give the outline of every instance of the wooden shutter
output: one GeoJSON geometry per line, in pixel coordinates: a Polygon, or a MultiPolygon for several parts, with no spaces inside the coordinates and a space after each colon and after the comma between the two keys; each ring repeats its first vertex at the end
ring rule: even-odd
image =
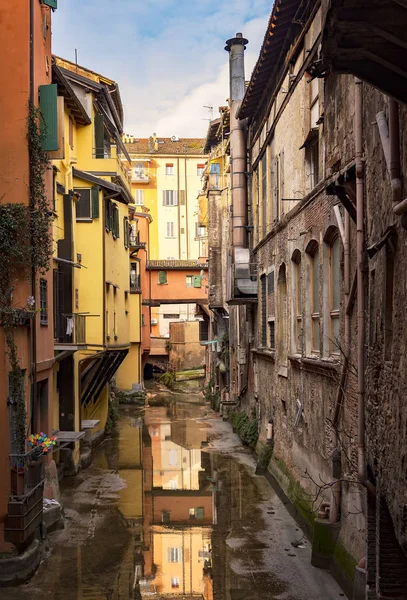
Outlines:
{"type": "Polygon", "coordinates": [[[159,271],[158,276],[159,284],[163,284],[167,283],[167,272],[165,271],[159,271]]]}
{"type": "Polygon", "coordinates": [[[57,9],[57,1],[59,0],[42,0],[43,4],[44,4],[54,9],[57,9]]]}
{"type": "Polygon", "coordinates": [[[197,276],[194,276],[194,288],[201,288],[201,278],[198,274],[197,276]]]}
{"type": "Polygon", "coordinates": [[[178,191],[173,191],[172,196],[173,196],[173,200],[172,204],[173,206],[177,206],[178,204],[178,191]]]}
{"type": "Polygon", "coordinates": [[[185,205],[185,190],[180,190],[179,195],[180,201],[180,205],[185,205]]]}
{"type": "Polygon", "coordinates": [[[110,201],[105,199],[104,201],[105,215],[105,228],[108,233],[110,230],[110,212],[109,208],[110,204],[110,201]]]}
{"type": "Polygon", "coordinates": [[[165,190],[164,189],[162,193],[163,195],[162,202],[164,206],[167,206],[168,204],[168,192],[165,190]]]}
{"type": "MultiPolygon", "coordinates": [[[[204,508],[196,508],[195,511],[195,515],[196,519],[204,519],[204,508]]],[[[205,341],[207,341],[206,339],[205,341]]]]}
{"type": "Polygon", "coordinates": [[[42,148],[46,151],[55,151],[59,149],[58,138],[58,121],[57,98],[57,84],[39,85],[40,95],[41,129],[42,137],[42,148]]]}
{"type": "Polygon", "coordinates": [[[99,218],[99,187],[94,185],[91,189],[91,194],[92,214],[92,219],[99,218]]]}
{"type": "Polygon", "coordinates": [[[104,158],[104,116],[98,113],[95,113],[94,121],[95,139],[95,158],[104,158]]]}
{"type": "Polygon", "coordinates": [[[126,217],[124,217],[123,219],[123,223],[124,241],[124,246],[127,250],[129,244],[128,235],[129,237],[128,225],[128,221],[126,217]]]}

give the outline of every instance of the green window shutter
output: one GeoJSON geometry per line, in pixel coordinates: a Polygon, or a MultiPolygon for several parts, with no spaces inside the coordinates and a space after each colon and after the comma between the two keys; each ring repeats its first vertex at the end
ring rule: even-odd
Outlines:
{"type": "Polygon", "coordinates": [[[128,224],[127,219],[125,216],[123,219],[123,226],[124,242],[124,246],[127,250],[129,244],[128,243],[128,224]]]}
{"type": "Polygon", "coordinates": [[[41,125],[41,132],[43,136],[42,143],[43,150],[48,151],[55,151],[59,149],[58,134],[58,122],[57,99],[57,84],[39,85],[40,99],[41,125]]]}
{"type": "Polygon", "coordinates": [[[98,113],[95,113],[94,121],[95,139],[95,158],[104,158],[104,116],[98,113]]]}
{"type": "Polygon", "coordinates": [[[57,1],[59,0],[42,0],[43,4],[44,4],[54,9],[57,9],[57,1]]]}
{"type": "Polygon", "coordinates": [[[204,519],[204,508],[196,508],[195,511],[195,515],[196,519],[204,519]]]}
{"type": "Polygon", "coordinates": [[[158,276],[159,284],[166,284],[167,282],[167,272],[165,271],[159,271],[158,276]]]}
{"type": "Polygon", "coordinates": [[[113,206],[111,202],[109,200],[109,231],[111,231],[114,233],[113,227],[114,219],[113,210],[113,206]]]}
{"type": "Polygon", "coordinates": [[[92,218],[94,219],[99,218],[99,187],[94,185],[91,189],[91,194],[92,214],[92,218]]]}
{"type": "Polygon", "coordinates": [[[198,274],[198,276],[194,276],[194,288],[200,288],[201,286],[201,278],[198,274]]]}
{"type": "Polygon", "coordinates": [[[116,206],[115,208],[115,212],[116,232],[116,238],[119,238],[120,236],[119,219],[119,210],[116,206]]]}

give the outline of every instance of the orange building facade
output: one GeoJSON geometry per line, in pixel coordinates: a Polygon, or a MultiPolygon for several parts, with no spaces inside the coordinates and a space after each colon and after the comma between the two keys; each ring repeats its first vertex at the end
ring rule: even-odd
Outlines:
{"type": "MultiPolygon", "coordinates": [[[[42,501],[43,479],[32,494],[27,494],[26,481],[20,490],[15,487],[20,470],[13,463],[9,455],[21,450],[25,443],[21,436],[22,426],[26,435],[40,431],[51,435],[52,429],[53,358],[52,271],[46,273],[32,272],[23,264],[20,273],[25,276],[9,282],[11,290],[9,302],[2,297],[2,319],[0,329],[0,437],[2,441],[0,455],[0,553],[24,549],[33,539],[35,528],[42,518],[42,501]],[[14,316],[10,330],[16,345],[18,363],[23,383],[26,411],[25,424],[17,421],[16,402],[11,393],[11,378],[10,349],[5,336],[4,317],[8,310],[14,316]],[[10,519],[10,509],[18,505],[19,512],[30,510],[30,527],[26,527],[22,519],[10,519]],[[18,446],[16,432],[20,426],[20,438],[18,446]],[[24,506],[16,500],[26,498],[24,506]],[[16,313],[25,318],[15,319],[16,313]]],[[[23,206],[27,207],[27,215],[32,215],[33,191],[28,134],[29,104],[43,108],[47,100],[50,109],[53,96],[51,57],[51,30],[52,6],[56,6],[55,0],[34,0],[16,3],[11,0],[2,0],[0,7],[0,25],[3,44],[7,51],[3,53],[0,81],[3,92],[0,96],[0,130],[2,142],[0,149],[0,227],[10,231],[5,221],[6,213],[16,214],[23,206]]],[[[52,170],[45,170],[43,197],[52,211],[52,170]]],[[[33,243],[31,221],[28,216],[27,239],[17,233],[15,244],[33,243]]],[[[48,126],[48,134],[52,137],[52,122],[45,119],[43,112],[42,119],[48,126]]],[[[42,150],[57,149],[51,143],[42,150]]]]}

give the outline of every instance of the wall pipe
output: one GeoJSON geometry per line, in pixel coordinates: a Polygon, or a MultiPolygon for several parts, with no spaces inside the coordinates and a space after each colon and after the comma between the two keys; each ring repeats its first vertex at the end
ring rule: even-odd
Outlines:
{"type": "Polygon", "coordinates": [[[361,79],[355,78],[355,145],[356,167],[356,199],[357,221],[357,315],[358,330],[357,349],[358,393],[358,476],[360,483],[367,485],[366,462],[365,435],[365,316],[365,288],[364,241],[364,170],[362,129],[363,115],[363,85],[361,79]]]}
{"type": "Polygon", "coordinates": [[[244,122],[239,120],[237,116],[245,91],[244,52],[248,40],[243,37],[242,33],[237,33],[235,38],[227,39],[225,50],[229,51],[230,81],[230,142],[231,164],[232,218],[232,247],[247,248],[247,190],[245,173],[247,169],[246,144],[244,126],[244,122]]]}

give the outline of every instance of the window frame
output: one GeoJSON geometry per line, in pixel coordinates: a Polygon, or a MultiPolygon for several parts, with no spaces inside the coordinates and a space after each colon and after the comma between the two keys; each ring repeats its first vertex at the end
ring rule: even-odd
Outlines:
{"type": "Polygon", "coordinates": [[[168,176],[174,176],[175,174],[174,164],[172,163],[166,163],[165,168],[165,175],[168,176]]]}
{"type": "Polygon", "coordinates": [[[166,222],[166,233],[165,237],[169,239],[172,239],[176,237],[175,234],[175,222],[171,221],[173,222],[166,222]],[[169,233],[170,230],[170,235],[169,233]]]}
{"type": "Polygon", "coordinates": [[[340,290],[341,272],[340,268],[341,258],[341,245],[339,232],[337,232],[328,244],[328,291],[329,313],[329,353],[332,355],[340,355],[340,349],[334,340],[335,320],[338,324],[339,337],[340,335],[340,301],[341,297],[340,290]],[[337,270],[339,291],[338,294],[338,306],[336,309],[334,305],[334,276],[335,276],[333,260],[334,260],[334,245],[338,243],[337,256],[337,270]]]}
{"type": "Polygon", "coordinates": [[[136,189],[135,192],[135,205],[138,206],[144,206],[144,192],[145,190],[140,189],[136,189]],[[140,196],[142,201],[140,203],[140,196]]]}
{"type": "Polygon", "coordinates": [[[320,272],[320,244],[315,240],[310,240],[312,241],[308,244],[307,253],[309,257],[309,307],[310,329],[310,353],[316,355],[321,355],[321,334],[320,330],[321,322],[321,317],[320,304],[321,300],[320,287],[321,283],[320,272]],[[318,323],[318,341],[316,338],[316,323],[318,323]],[[316,296],[318,299],[318,306],[315,306],[316,296]],[[316,288],[318,284],[318,290],[316,288]]]}
{"type": "Polygon", "coordinates": [[[79,198],[76,202],[75,217],[76,222],[92,222],[92,188],[74,188],[74,193],[79,195],[79,198]],[[88,201],[89,211],[89,216],[78,216],[78,207],[81,201],[85,200],[85,192],[89,194],[88,201]]]}
{"type": "Polygon", "coordinates": [[[44,326],[48,326],[48,281],[44,278],[40,278],[39,287],[40,285],[40,325],[44,326]]]}
{"type": "Polygon", "coordinates": [[[303,327],[302,304],[302,270],[301,272],[302,258],[300,250],[295,250],[292,256],[292,279],[293,289],[292,293],[293,305],[293,342],[292,346],[295,353],[300,354],[302,353],[303,339],[303,327]]]}

